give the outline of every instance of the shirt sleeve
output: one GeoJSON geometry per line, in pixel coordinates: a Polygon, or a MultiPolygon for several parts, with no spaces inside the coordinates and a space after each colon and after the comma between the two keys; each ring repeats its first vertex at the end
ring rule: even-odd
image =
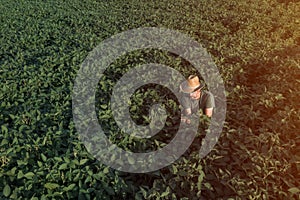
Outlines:
{"type": "Polygon", "coordinates": [[[183,96],[182,96],[180,100],[181,106],[184,108],[182,109],[186,109],[191,108],[191,105],[189,97],[183,96]]]}
{"type": "Polygon", "coordinates": [[[213,94],[211,92],[207,92],[207,96],[208,94],[207,99],[205,105],[206,108],[214,108],[215,106],[215,100],[213,94]]]}
{"type": "Polygon", "coordinates": [[[183,116],[188,116],[186,112],[187,109],[191,109],[191,102],[188,96],[186,96],[183,94],[180,99],[180,103],[182,108],[183,108],[183,116]]]}

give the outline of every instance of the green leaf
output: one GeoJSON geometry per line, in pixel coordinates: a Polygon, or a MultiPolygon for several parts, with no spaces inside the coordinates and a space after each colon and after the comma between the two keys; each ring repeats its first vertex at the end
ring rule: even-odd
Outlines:
{"type": "Polygon", "coordinates": [[[70,163],[70,159],[66,157],[63,158],[66,163],[70,163]]]}
{"type": "Polygon", "coordinates": [[[55,189],[59,187],[59,185],[55,183],[47,183],[43,186],[46,188],[51,190],[55,189]]]}
{"type": "Polygon", "coordinates": [[[176,166],[174,165],[172,165],[172,168],[173,174],[177,174],[178,170],[176,166]]]}
{"type": "Polygon", "coordinates": [[[34,175],[34,173],[33,172],[29,172],[25,174],[24,177],[28,179],[32,179],[34,175]]]}
{"type": "Polygon", "coordinates": [[[13,168],[9,171],[7,173],[8,176],[14,176],[15,174],[15,172],[17,168],[15,167],[13,168]]]}
{"type": "Polygon", "coordinates": [[[131,164],[134,164],[135,162],[134,158],[129,156],[128,158],[128,162],[131,164]]]}
{"type": "Polygon", "coordinates": [[[77,185],[73,183],[74,184],[69,185],[68,187],[64,187],[63,190],[64,191],[68,191],[73,190],[73,188],[77,185]]]}
{"type": "Polygon", "coordinates": [[[55,160],[59,162],[62,162],[63,161],[61,157],[54,157],[54,161],[55,160]]]}
{"type": "Polygon", "coordinates": [[[10,117],[13,121],[15,118],[16,117],[12,114],[9,114],[10,117]]]}
{"type": "Polygon", "coordinates": [[[79,172],[74,178],[73,181],[76,182],[79,180],[80,174],[79,172]]]}
{"type": "Polygon", "coordinates": [[[20,170],[18,173],[17,178],[20,179],[24,177],[24,175],[22,171],[20,170]]]}
{"type": "Polygon", "coordinates": [[[84,159],[80,160],[80,161],[79,165],[83,165],[90,159],[84,159]]]}
{"type": "Polygon", "coordinates": [[[9,185],[8,184],[6,185],[5,186],[3,190],[3,193],[5,197],[8,197],[10,195],[11,191],[11,189],[9,185]]]}
{"type": "Polygon", "coordinates": [[[299,193],[300,191],[300,189],[296,187],[293,187],[288,190],[288,191],[292,193],[293,194],[299,193]]]}
{"type": "Polygon", "coordinates": [[[79,161],[76,159],[74,159],[70,162],[76,165],[79,165],[79,161]]]}
{"type": "Polygon", "coordinates": [[[41,168],[43,165],[43,163],[39,161],[37,161],[38,166],[41,168]]]}
{"type": "Polygon", "coordinates": [[[1,130],[3,134],[8,133],[8,128],[4,125],[2,125],[1,128],[1,130]]]}
{"type": "Polygon", "coordinates": [[[64,164],[60,165],[59,170],[63,170],[68,168],[68,164],[66,163],[62,163],[64,164]]]}
{"type": "Polygon", "coordinates": [[[107,105],[105,104],[103,104],[99,106],[103,109],[107,109],[107,105]]]}
{"type": "Polygon", "coordinates": [[[105,174],[109,173],[109,167],[105,167],[107,168],[104,168],[103,173],[105,174]]]}
{"type": "Polygon", "coordinates": [[[47,158],[42,152],[41,157],[44,162],[48,161],[47,160],[47,158]]]}
{"type": "Polygon", "coordinates": [[[140,189],[142,192],[144,198],[146,199],[147,197],[147,191],[142,187],[140,187],[140,189]]]}
{"type": "Polygon", "coordinates": [[[7,144],[8,144],[8,140],[7,139],[3,139],[0,145],[3,146],[7,144]]]}
{"type": "Polygon", "coordinates": [[[170,189],[171,188],[167,187],[166,191],[162,193],[160,197],[165,197],[169,195],[170,193],[170,189]]]}

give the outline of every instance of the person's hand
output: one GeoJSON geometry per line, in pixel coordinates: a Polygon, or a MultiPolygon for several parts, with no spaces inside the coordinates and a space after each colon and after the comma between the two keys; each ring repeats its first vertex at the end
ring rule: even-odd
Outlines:
{"type": "Polygon", "coordinates": [[[185,123],[186,124],[190,124],[191,122],[191,120],[186,117],[181,116],[183,117],[181,117],[181,122],[185,123]]]}

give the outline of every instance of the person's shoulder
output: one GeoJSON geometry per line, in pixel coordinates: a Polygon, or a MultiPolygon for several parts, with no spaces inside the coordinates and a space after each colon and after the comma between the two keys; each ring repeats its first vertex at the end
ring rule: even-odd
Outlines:
{"type": "Polygon", "coordinates": [[[206,102],[206,106],[209,108],[211,108],[215,107],[215,99],[213,95],[210,91],[203,91],[203,102],[206,102]]]}
{"type": "Polygon", "coordinates": [[[204,90],[202,91],[203,95],[208,96],[212,96],[212,93],[211,92],[207,90],[204,90]]]}
{"type": "Polygon", "coordinates": [[[201,92],[203,93],[202,98],[207,99],[214,99],[214,96],[213,95],[210,91],[204,90],[201,92]]]}
{"type": "Polygon", "coordinates": [[[179,100],[182,101],[187,102],[185,101],[190,101],[189,95],[188,97],[185,93],[180,93],[179,100]]]}

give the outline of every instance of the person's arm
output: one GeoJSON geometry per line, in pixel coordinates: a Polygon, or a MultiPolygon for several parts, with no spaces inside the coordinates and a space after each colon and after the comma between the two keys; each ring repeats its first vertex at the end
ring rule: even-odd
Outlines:
{"type": "Polygon", "coordinates": [[[212,93],[208,92],[208,95],[206,103],[206,107],[204,111],[205,111],[206,116],[211,117],[212,117],[214,106],[215,108],[215,104],[214,95],[213,97],[212,93]]]}
{"type": "Polygon", "coordinates": [[[191,107],[189,106],[191,106],[189,98],[185,97],[182,97],[180,103],[181,101],[181,105],[183,109],[183,112],[181,117],[181,121],[186,123],[189,124],[190,124],[190,119],[192,112],[191,107]]]}
{"type": "Polygon", "coordinates": [[[213,113],[213,107],[211,108],[206,108],[205,111],[206,116],[211,117],[213,113]]]}
{"type": "Polygon", "coordinates": [[[184,110],[184,115],[187,116],[191,115],[192,114],[191,109],[192,108],[188,108],[184,110]]]}

